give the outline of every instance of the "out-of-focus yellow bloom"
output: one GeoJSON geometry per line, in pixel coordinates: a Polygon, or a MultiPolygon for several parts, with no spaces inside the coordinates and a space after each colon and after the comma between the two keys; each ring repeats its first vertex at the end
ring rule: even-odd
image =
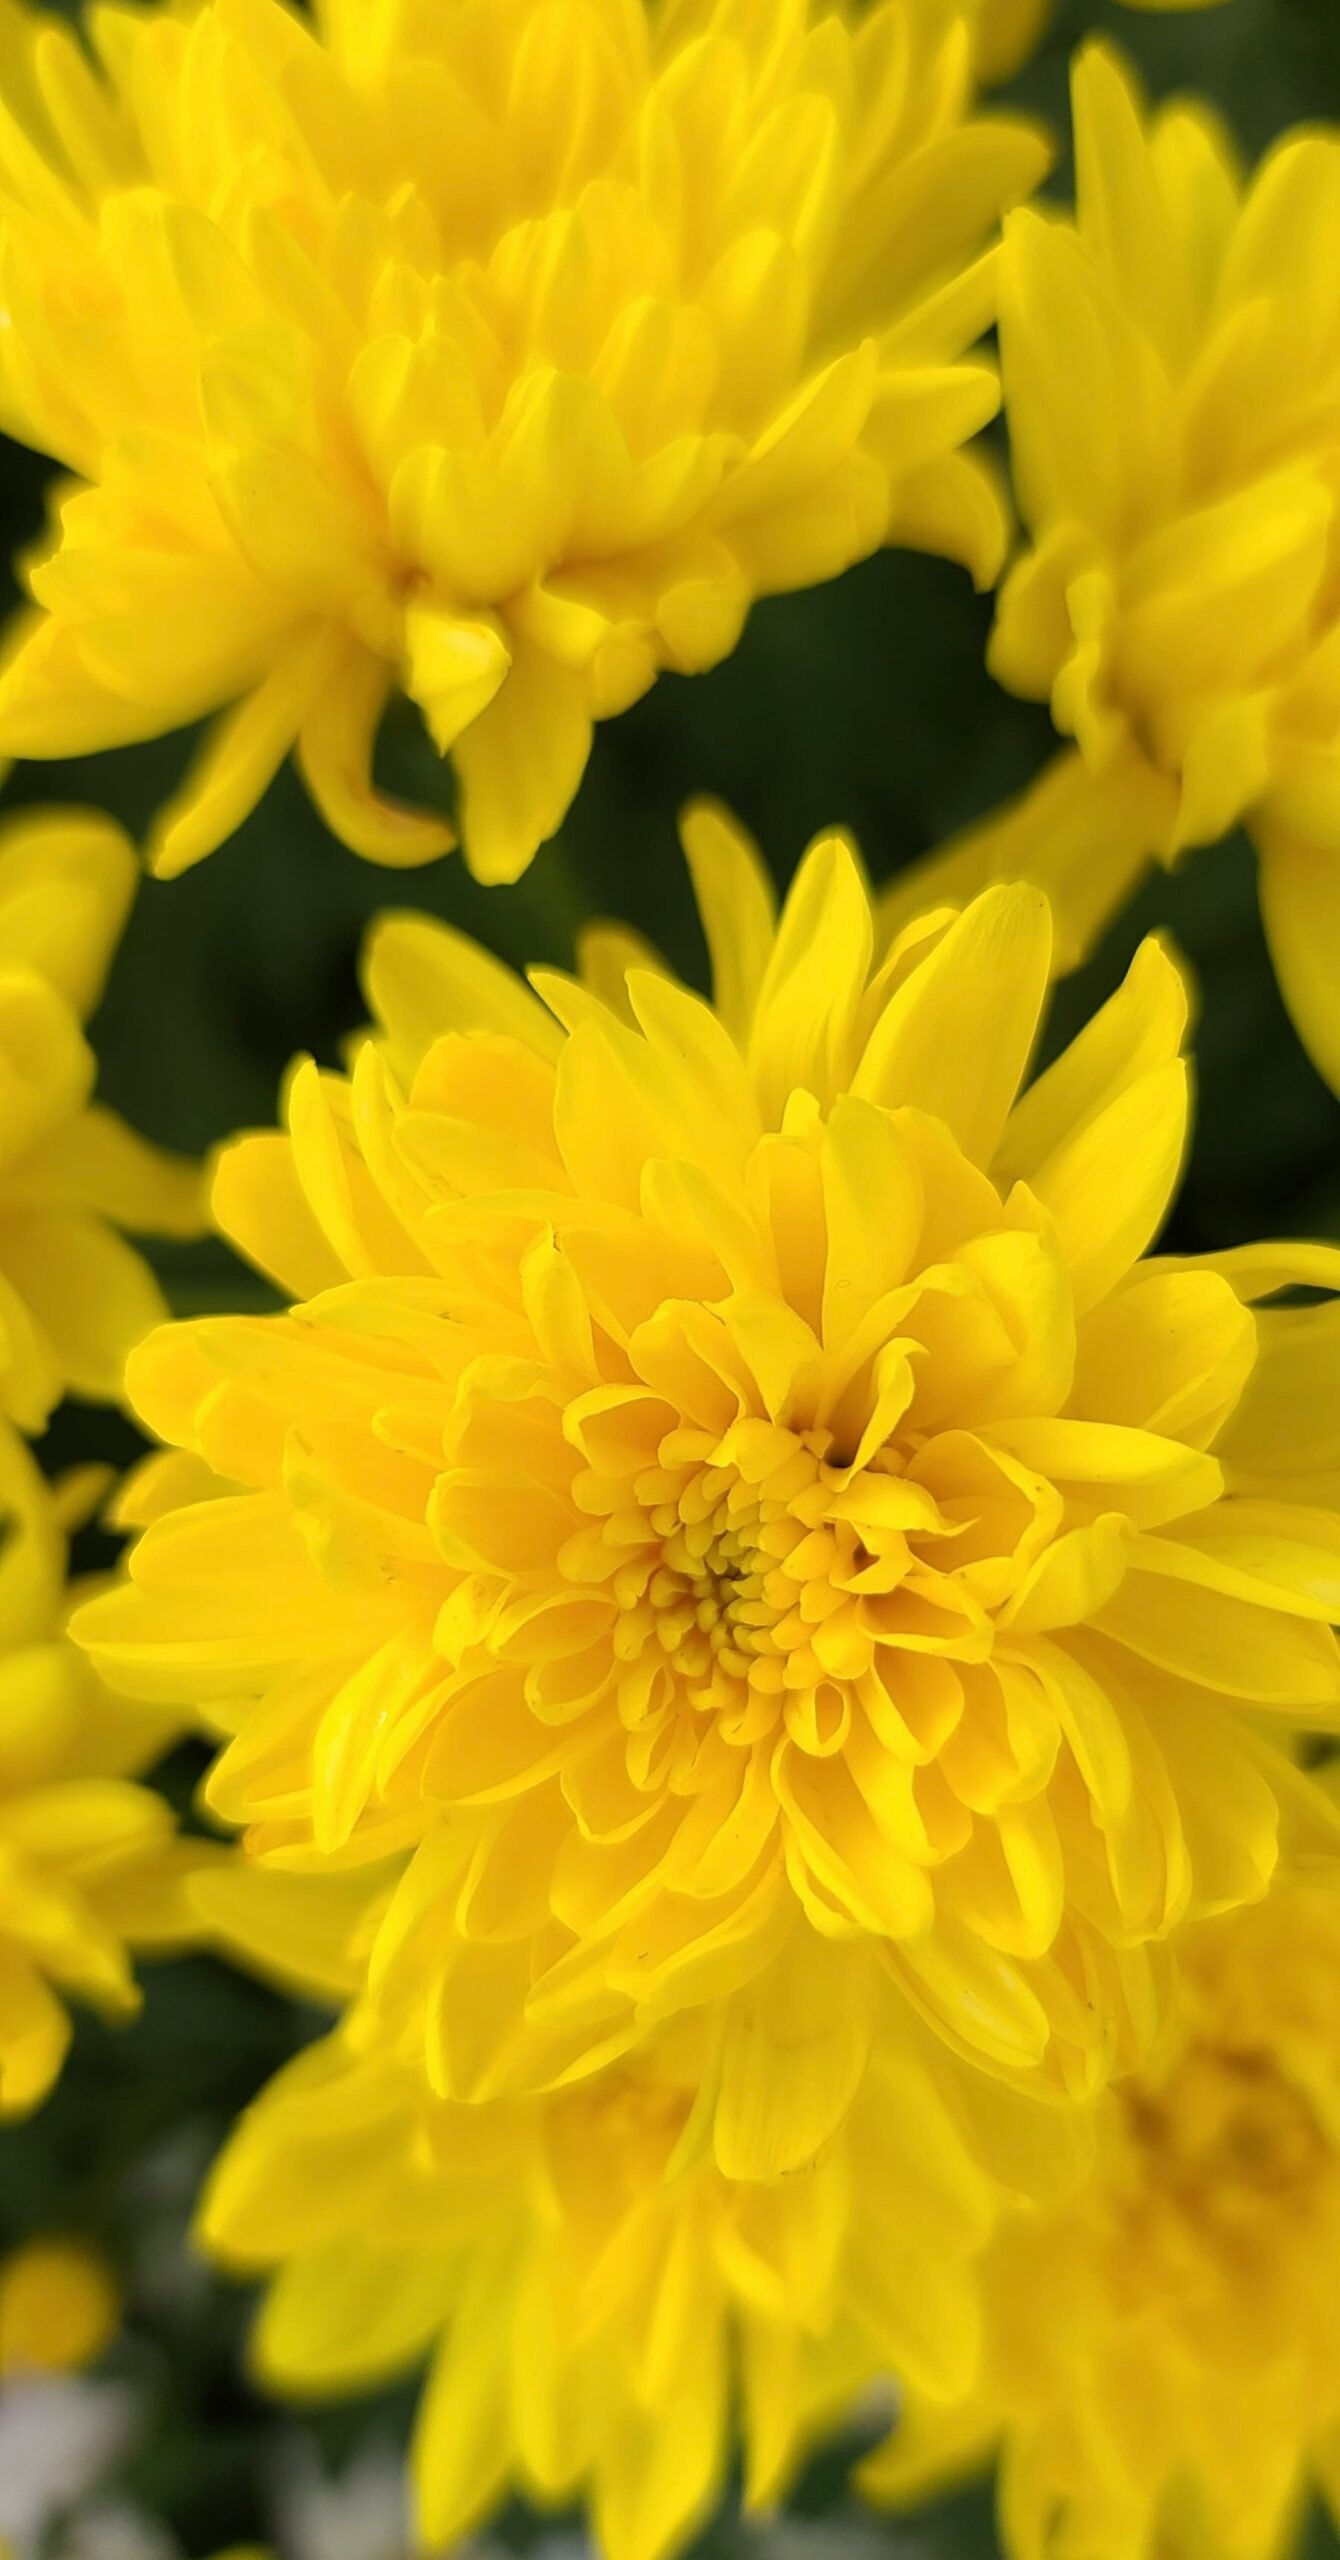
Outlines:
{"type": "Polygon", "coordinates": [[[133,892],[137,863],[119,828],[90,812],[58,812],[13,818],[0,828],[0,1410],[27,1431],[39,1431],[64,1390],[101,1401],[120,1399],[125,1353],[167,1313],[153,1276],[115,1228],[177,1236],[197,1234],[205,1221],[198,1169],[145,1144],[115,1113],[90,1100],[97,1066],[81,1026],[97,1003],[133,892]]]}
{"type": "Polygon", "coordinates": [[[366,2389],[433,2355],[413,2456],[420,2533],[434,2550],[453,2541],[511,2489],[560,2508],[584,2498],[607,2560],[654,2560],[686,2540],[720,2495],[737,2425],[743,2433],[748,2503],[771,2504],[809,2443],[895,2366],[934,2395],[960,2392],[974,2365],[978,2323],[973,2263],[989,2225],[990,2199],[956,2127],[918,2070],[881,2044],[841,2140],[773,2185],[725,2180],[712,2159],[707,2043],[700,2020],[682,2023],[630,2063],[548,2098],[460,2108],[429,2096],[418,2073],[368,2038],[356,2017],[342,2032],[289,2066],[236,2128],[207,2189],[201,2219],[205,2244],[241,2271],[278,2270],[255,2335],[254,2360],[266,2384],[308,2396],[366,2389]]]}
{"type": "Polygon", "coordinates": [[[1097,2162],[1088,2184],[1059,2210],[1005,2224],[983,2263],[987,2346],[975,2394],[952,2414],[916,2407],[866,2473],[873,2493],[904,2500],[999,2448],[1001,2526],[1010,2560],[1036,2560],[1062,2549],[1111,2560],[1157,2551],[1178,2560],[1265,2560],[1286,2547],[1310,2486],[1340,2508],[1340,1912],[1333,1892],[1279,1885],[1259,1908],[1189,1934],[1176,2035],[1157,2068],[1111,2092],[1104,2104],[1097,2162]]]}
{"type": "Polygon", "coordinates": [[[73,1995],[116,2017],[134,2013],[139,1997],[130,1968],[129,1947],[174,1943],[196,1933],[182,1884],[195,1854],[178,1844],[167,1805],[131,1776],[159,1755],[172,1730],[161,1715],[128,1710],[105,1692],[63,1630],[65,1543],[59,1507],[15,1433],[0,1425],[0,2116],[26,2112],[48,2092],[70,2040],[64,1997],[73,1995]]]}
{"type": "Polygon", "coordinates": [[[47,2238],[27,2243],[0,2262],[0,2379],[35,2373],[45,2374],[76,2371],[95,2361],[116,2334],[120,2315],[119,2292],[106,2261],[89,2247],[67,2238],[47,2238]]]}
{"type": "Polygon", "coordinates": [[[289,1314],[170,1327],[132,1357],[134,1403],[173,1454],[151,1464],[130,1576],[76,1622],[105,1675],[145,1698],[188,1694],[230,1740],[209,1783],[213,1808],[280,1865],[342,1866],[418,1849],[377,1936],[371,1980],[388,2015],[419,2011],[435,2085],[456,2097],[594,2067],[667,2013],[709,1998],[733,2002],[719,2097],[718,2158],[741,2176],[810,2156],[861,2079],[878,1979],[893,1979],[954,2047],[1020,2085],[1088,2091],[1158,2018],[1164,1939],[1182,1917],[1258,1896],[1276,1861],[1279,1796],[1297,1784],[1264,1725],[1338,1718],[1340,1306],[1255,1313],[1250,1302],[1298,1279],[1334,1287],[1340,1256],[1326,1247],[1269,1246],[1198,1263],[1143,1259],[1173,1197],[1187,1132],[1186,991],[1157,941],[1074,1045],[1020,1098],[1051,968],[1046,901],[1019,887],[920,920],[880,957],[858,861],[840,837],[809,851],[779,921],[758,855],[717,811],[698,809],[685,833],[716,972],[711,1008],[615,927],[591,938],[583,984],[540,971],[533,993],[459,935],[408,915],[373,930],[366,986],[380,1025],[343,1078],[300,1063],[287,1090],[288,1133],[246,1136],[223,1154],[215,1191],[223,1228],[298,1301],[289,1314]]]}
{"type": "MultiPolygon", "coordinates": [[[[1029,542],[1002,587],[989,661],[1011,690],[1046,701],[1074,753],[1043,785],[1042,838],[1026,868],[1076,911],[1061,939],[1082,945],[1150,857],[1168,862],[1246,822],[1260,850],[1264,917],[1284,995],[1318,1067],[1340,1084],[1340,294],[1340,268],[1327,247],[1340,229],[1340,136],[1310,131],[1282,140],[1249,184],[1208,111],[1179,101],[1147,115],[1113,53],[1097,44],[1080,55],[1073,77],[1078,203],[1074,221],[1031,210],[1011,217],[1001,274],[1001,347],[1016,488],[1029,542]]],[[[961,884],[1014,873],[1036,813],[1029,802],[998,830],[981,830],[949,875],[961,884]]],[[[915,891],[924,899],[947,877],[933,864],[915,891]]]]}
{"type": "Polygon", "coordinates": [[[374,734],[389,692],[406,691],[457,768],[466,854],[481,879],[513,878],[561,821],[586,764],[593,723],[632,704],[662,669],[705,670],[733,649],[752,598],[829,578],[890,540],[949,552],[990,582],[1005,547],[1001,500],[984,465],[959,450],[998,406],[993,367],[961,358],[994,316],[992,227],[1042,173],[1046,146],[1020,121],[973,114],[969,0],[884,0],[859,16],[808,0],[321,0],[315,28],[268,0],[91,11],[92,66],[68,28],[6,1],[0,125],[0,410],[5,426],[70,470],[0,694],[0,753],[60,757],[158,733],[231,705],[150,848],[159,871],[180,871],[236,828],[292,746],[329,825],[374,860],[420,862],[453,841],[442,817],[388,803],[369,779],[374,734]]]}

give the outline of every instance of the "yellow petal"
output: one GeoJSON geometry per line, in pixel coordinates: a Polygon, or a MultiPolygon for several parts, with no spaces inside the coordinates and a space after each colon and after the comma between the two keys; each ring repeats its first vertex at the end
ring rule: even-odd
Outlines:
{"type": "Polygon", "coordinates": [[[1060,975],[1079,965],[1089,954],[1116,909],[1132,891],[1165,827],[1166,799],[1138,760],[1096,777],[1074,752],[1060,754],[1022,796],[898,876],[878,897],[880,929],[892,940],[913,915],[942,904],[962,905],[990,883],[1025,879],[1044,892],[1051,908],[1055,938],[1053,969],[1060,975]]]}
{"type": "Polygon", "coordinates": [[[825,838],[807,852],[789,892],[755,1004],[747,1056],[765,1126],[780,1128],[790,1092],[801,1089],[824,1101],[848,1078],[848,1052],[874,941],[868,899],[854,855],[843,838],[825,838]]]}
{"type": "Polygon", "coordinates": [[[1181,1580],[1132,1570],[1101,1616],[1100,1626],[1140,1658],[1210,1690],[1314,1721],[1333,1721],[1340,1706],[1340,1650],[1330,1629],[1181,1580]]]}
{"type": "Polygon", "coordinates": [[[81,1020],[86,1020],[96,1005],[134,893],[137,870],[133,849],[119,827],[91,811],[31,811],[10,818],[0,835],[0,931],[7,965],[32,971],[62,994],[81,1020]]]}
{"type": "Polygon", "coordinates": [[[70,2039],[70,2023],[59,2001],[19,1950],[0,1944],[0,2118],[26,2114],[44,2098],[58,2074],[70,2039]]]}
{"type": "Polygon", "coordinates": [[[372,654],[354,649],[334,668],[306,713],[298,738],[298,764],[313,800],[335,835],[365,857],[391,867],[414,867],[452,849],[455,832],[444,816],[413,807],[379,790],[372,778],[372,762],[379,722],[390,691],[390,673],[372,654]]]}
{"type": "Polygon", "coordinates": [[[1294,1024],[1319,1072],[1340,1092],[1340,859],[1334,851],[1312,846],[1267,827],[1260,833],[1262,913],[1273,961],[1294,1024]]]}
{"type": "Polygon", "coordinates": [[[94,1081],[94,1059],[67,1000],[50,984],[30,972],[0,967],[0,1167],[14,1165],[82,1107],[94,1081]]]}
{"type": "Polygon", "coordinates": [[[730,814],[716,803],[701,801],[688,804],[680,819],[680,835],[709,949],[714,1006],[738,1045],[744,1048],[771,957],[775,926],[776,900],[770,877],[756,846],[730,814]]]}
{"type": "Polygon", "coordinates": [[[494,699],[460,735],[454,752],[462,791],[462,833],[467,862],[477,878],[490,884],[515,880],[540,845],[556,832],[575,794],[590,751],[591,723],[583,678],[533,651],[517,649],[510,670],[494,699]]]}
{"type": "Polygon", "coordinates": [[[728,2178],[770,2180],[798,2170],[815,2158],[841,2123],[862,2078],[873,2031],[873,1978],[860,1950],[827,1944],[802,1926],[785,1954],[736,1996],[728,2012],[714,2124],[715,2158],[728,2178]]]}
{"type": "Polygon", "coordinates": [[[267,678],[238,707],[222,716],[212,729],[179,794],[161,812],[150,835],[146,856],[150,870],[160,878],[174,878],[210,853],[237,830],[262,797],[296,740],[310,705],[328,673],[332,658],[325,634],[318,632],[312,639],[287,651],[267,678]]]}
{"type": "Polygon", "coordinates": [[[507,2266],[496,2267],[487,2253],[479,2252],[468,2283],[457,2297],[451,2326],[436,2356],[416,2421],[412,2466],[419,2531],[428,2546],[442,2546],[468,2531],[492,2503],[506,2479],[512,2461],[510,2319],[513,2279],[507,2266]]]}
{"type": "Polygon", "coordinates": [[[0,1268],[41,1311],[41,1324],[61,1370],[75,1392],[99,1402],[122,1401],[126,1355],[168,1312],[156,1283],[142,1259],[107,1226],[76,1213],[42,1212],[0,1221],[0,1268]]]}
{"type": "Polygon", "coordinates": [[[1046,900],[1036,892],[1022,885],[987,889],[955,922],[891,997],[871,1033],[853,1080],[853,1093],[889,1107],[908,1104],[944,1120],[972,1163],[988,1165],[1004,1129],[1036,1035],[1050,970],[1051,932],[1046,900]]]}
{"type": "Polygon", "coordinates": [[[413,604],[406,613],[407,687],[422,709],[435,744],[445,755],[492,701],[508,675],[512,660],[502,628],[492,617],[468,621],[447,615],[427,604],[413,604]]]}
{"type": "Polygon", "coordinates": [[[346,1273],[315,1218],[298,1177],[292,1143],[285,1133],[267,1131],[236,1138],[219,1151],[214,1163],[210,1205],[219,1228],[256,1267],[266,1272],[296,1299],[310,1298],[344,1280],[346,1273]]]}
{"type": "Polygon", "coordinates": [[[328,2246],[291,2258],[268,2293],[251,2347],[256,2373],[272,2387],[289,2392],[348,2392],[390,2379],[416,2363],[439,2332],[450,2300],[450,2266],[431,2248],[394,2254],[351,2233],[328,2246]]]}
{"type": "Polygon", "coordinates": [[[198,1237],[208,1225],[203,1176],[199,1166],[149,1144],[108,1109],[94,1103],[44,1149],[40,1178],[41,1195],[54,1206],[91,1211],[137,1233],[186,1238],[198,1237]]]}

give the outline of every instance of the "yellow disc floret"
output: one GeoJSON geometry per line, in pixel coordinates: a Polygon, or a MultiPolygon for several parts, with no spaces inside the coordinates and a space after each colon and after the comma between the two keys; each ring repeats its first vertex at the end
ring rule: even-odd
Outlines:
{"type": "Polygon", "coordinates": [[[389,693],[402,688],[457,766],[466,854],[481,878],[513,878],[560,822],[585,768],[593,724],[636,701],[661,669],[705,670],[733,649],[752,598],[829,578],[890,540],[946,551],[994,578],[1005,535],[994,481],[962,448],[998,405],[990,363],[962,360],[995,313],[990,241],[1000,209],[1036,183],[1046,148],[1021,122],[973,114],[969,0],[885,0],[861,14],[813,0],[323,0],[313,25],[271,0],[91,10],[88,57],[66,26],[3,4],[7,66],[0,78],[0,408],[5,426],[69,470],[0,690],[0,752],[57,757],[157,734],[228,706],[197,770],[155,834],[155,867],[175,872],[232,833],[291,748],[335,832],[375,860],[420,862],[453,840],[443,818],[387,801],[369,778],[373,736],[389,693]]]}
{"type": "Polygon", "coordinates": [[[1158,2018],[1162,1942],[1184,1916],[1259,1896],[1276,1860],[1279,1805],[1297,1783],[1263,1720],[1332,1724],[1340,1710],[1337,1308],[1253,1309],[1293,1279],[1335,1285],[1340,1256],[1298,1245],[1197,1263],[1145,1258],[1174,1193],[1188,1126],[1184,984],[1156,941],[1074,1045],[1025,1090],[1052,954],[1046,901],[1019,887],[922,919],[882,954],[854,852],[835,837],[810,850],[778,921],[758,856],[714,811],[697,811],[686,832],[716,966],[715,1008],[602,936],[585,983],[537,972],[534,994],[455,934],[408,916],[374,930],[366,977],[380,1024],[343,1078],[300,1065],[288,1090],[288,1131],[244,1138],[222,1156],[215,1201],[224,1226],[297,1300],[288,1314],[169,1328],[133,1356],[130,1388],[147,1423],[177,1451],[150,1471],[129,1579],[77,1621],[105,1674],[146,1697],[190,1693],[227,1740],[209,1794],[262,1858],[311,1867],[416,1855],[378,1934],[372,1984],[389,2015],[418,2014],[436,2083],[454,2096],[592,2066],[669,2011],[719,1996],[741,2001],[717,2138],[738,2173],[758,2140],[803,2158],[859,2080],[876,1977],[893,1978],[957,2049],[1019,2083],[1088,2091],[1158,2018]]]}

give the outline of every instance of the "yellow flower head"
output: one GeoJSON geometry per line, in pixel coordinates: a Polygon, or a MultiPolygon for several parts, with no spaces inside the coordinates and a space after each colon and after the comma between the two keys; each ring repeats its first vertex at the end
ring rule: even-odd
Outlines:
{"type": "Polygon", "coordinates": [[[97,2360],[116,2333],[120,2316],[119,2290],[103,2257],[78,2241],[46,2237],[23,2245],[0,2262],[0,2381],[27,2374],[52,2374],[79,2370],[97,2360]]]}
{"type": "Polygon", "coordinates": [[[1053,2212],[1005,2223],[983,2262],[986,2350],[974,2394],[952,2413],[916,2408],[866,2472],[872,2493],[902,2501],[993,2448],[1002,2454],[1000,2513],[1009,2560],[1067,2550],[1109,2560],[1156,2552],[1180,2560],[1268,2560],[1287,2544],[1309,2484],[1340,2502],[1340,1915],[1333,1891],[1281,1883],[1260,1907],[1189,1933],[1176,2033],[1159,2065],[1106,2097],[1095,2169],[1083,2190],[1053,2212]]]}
{"type": "Polygon", "coordinates": [[[973,2368],[978,2331],[973,2262],[987,2230],[988,2199],[955,2127],[920,2074],[881,2046],[840,2143],[774,2185],[728,2181],[713,2164],[696,2026],[679,2027],[632,2062],[549,2098],[460,2107],[438,2099],[355,2019],[286,2069],[236,2127],[206,2190],[200,2225],[206,2245],[240,2272],[275,2271],[253,2345],[262,2381],[303,2397],[367,2389],[433,2356],[412,2455],[420,2533],[433,2550],[453,2542],[511,2489],[558,2508],[584,2499],[606,2560],[654,2560],[686,2541],[720,2496],[737,2426],[744,2437],[746,2500],[770,2504],[812,2439],[893,2368],[935,2395],[962,2391],[973,2368]]]}
{"type": "MultiPolygon", "coordinates": [[[[106,1694],[64,1632],[65,1513],[15,1434],[0,1425],[0,2116],[26,2112],[46,2094],[60,2067],[71,2032],[63,1998],[73,1995],[112,2016],[130,2016],[139,2004],[127,1949],[184,1938],[195,1930],[179,1881],[193,1856],[175,1842],[172,1818],[162,1799],[130,1777],[160,1755],[173,1730],[161,1715],[128,1710],[106,1694]]],[[[64,1511],[83,1493],[75,1482],[68,1488],[64,1511]]]]}
{"type": "Polygon", "coordinates": [[[826,0],[320,0],[314,28],[271,0],[92,11],[92,67],[70,31],[4,1],[7,53],[0,110],[0,275],[11,324],[0,343],[2,423],[70,470],[0,695],[0,753],[62,756],[156,734],[229,706],[151,849],[157,869],[177,872],[234,830],[292,747],[329,825],[374,860],[420,862],[453,840],[442,818],[387,802],[369,779],[374,734],[389,692],[402,688],[457,766],[466,854],[481,879],[514,878],[560,821],[584,771],[593,722],[628,707],[663,669],[704,670],[733,649],[752,598],[829,578],[889,540],[944,550],[994,578],[1004,533],[994,482],[959,450],[998,405],[991,366],[960,359],[993,317],[992,225],[1043,168],[1045,146],[1020,122],[972,115],[969,0],[883,0],[857,18],[826,0]]]}
{"type": "MultiPolygon", "coordinates": [[[[1340,226],[1340,135],[1311,130],[1282,140],[1249,183],[1208,111],[1180,101],[1148,114],[1112,52],[1097,44],[1080,54],[1073,77],[1078,203],[1073,221],[1030,210],[1011,217],[1001,272],[1001,346],[1015,483],[1029,542],[1002,588],[989,662],[1010,689],[1050,703],[1058,729],[1075,742],[1069,805],[1051,860],[1042,846],[1031,871],[1082,903],[1082,942],[1152,854],[1167,862],[1246,821],[1259,844],[1265,917],[1285,998],[1321,1070],[1340,1082],[1340,438],[1340,268],[1329,250],[1340,226]]],[[[977,847],[976,878],[1018,859],[1017,829],[977,847]]]]}
{"type": "Polygon", "coordinates": [[[112,823],[91,813],[63,812],[13,818],[0,828],[0,1413],[35,1433],[65,1390],[100,1401],[120,1399],[125,1353],[167,1310],[145,1264],[115,1231],[115,1226],[177,1236],[199,1233],[204,1207],[196,1169],[144,1144],[115,1114],[90,1100],[97,1066],[81,1027],[98,1000],[132,894],[137,870],[131,846],[112,823]]]}
{"type": "Polygon", "coordinates": [[[188,1694],[228,1736],[209,1794],[260,1855],[320,1868],[418,1849],[381,1929],[371,1971],[388,2012],[422,2011],[433,2078],[451,2096],[589,2067],[673,2008],[733,1996],[718,2141],[724,2166],[807,2157],[860,2081],[876,1977],[892,1977],[956,2047],[1022,2085],[1087,2090],[1158,2013],[1157,1944],[1184,1914],[1256,1897],[1271,1873],[1286,1763],[1241,1709],[1328,1725],[1338,1714],[1340,1305],[1256,1314],[1248,1301],[1294,1280],[1340,1280],[1334,1250],[1281,1246],[1196,1264],[1142,1260],[1172,1199],[1187,1131],[1186,994],[1174,961],[1150,941],[1110,1005],[1021,1098],[1051,965],[1046,901],[1019,887],[922,919],[880,958],[858,861],[840,837],[809,851],[778,921],[758,855],[704,808],[685,827],[717,979],[712,1008],[610,929],[587,952],[588,984],[536,972],[533,993],[459,935],[408,915],[373,930],[366,985],[381,1025],[343,1078],[300,1063],[288,1088],[288,1133],[244,1137],[223,1155],[215,1195],[222,1225],[298,1301],[286,1315],[172,1326],[132,1356],[129,1392],[174,1455],[154,1463],[129,1580],[81,1613],[78,1631],[109,1678],[146,1697],[188,1694]]]}

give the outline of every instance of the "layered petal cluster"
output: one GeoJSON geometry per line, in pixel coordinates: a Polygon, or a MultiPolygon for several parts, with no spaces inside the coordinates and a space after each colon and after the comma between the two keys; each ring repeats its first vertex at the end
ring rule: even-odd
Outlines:
{"type": "Polygon", "coordinates": [[[107,1694],[64,1631],[65,1514],[82,1489],[73,1483],[63,1500],[47,1487],[16,1434],[0,1425],[0,1997],[0,2117],[27,2112],[46,2095],[59,2070],[71,2033],[65,2002],[73,1997],[117,2018],[132,2015],[140,2000],[131,1969],[130,1948],[179,1943],[196,1930],[185,1887],[193,1855],[178,1843],[167,1804],[133,1777],[160,1755],[173,1730],[162,1715],[129,1710],[107,1694]]]}
{"type": "Polygon", "coordinates": [[[1176,2035],[1157,2069],[1115,2089],[1105,2101],[1097,2161],[1088,2184],[1060,2210],[1005,2224],[983,2261],[986,2348],[975,2392],[953,2413],[914,2408],[866,2474],[873,2494],[902,2501],[996,2449],[1001,2455],[1000,2520],[1010,2560],[1066,2549],[1110,2560],[1157,2551],[1175,2560],[1263,2560],[1287,2545],[1310,2488],[1340,2503],[1340,1915],[1333,1892],[1296,1883],[1279,1885],[1260,1907],[1189,1933],[1176,2035]]]}
{"type": "Polygon", "coordinates": [[[116,825],[91,813],[63,812],[16,817],[0,828],[0,1410],[27,1432],[39,1432],[64,1391],[100,1401],[119,1400],[126,1351],[167,1313],[148,1267],[116,1230],[184,1237],[200,1232],[205,1217],[198,1170],[147,1145],[113,1112],[91,1100],[97,1067],[82,1027],[98,1000],[134,889],[137,867],[132,849],[116,825]]]}
{"type": "Polygon", "coordinates": [[[1031,210],[1010,217],[1001,271],[1001,349],[1016,490],[1027,542],[1002,586],[989,663],[1011,690],[1047,702],[1072,751],[1044,784],[1041,808],[974,841],[957,877],[1007,876],[1035,819],[1045,839],[1029,862],[1075,918],[1065,938],[1081,948],[1150,858],[1169,862],[1246,822],[1259,848],[1264,916],[1284,996],[1321,1071],[1340,1082],[1340,436],[1340,273],[1328,250],[1340,220],[1340,135],[1315,129],[1284,137],[1250,179],[1209,111],[1183,101],[1147,112],[1114,54],[1099,44],[1080,54],[1073,74],[1077,199],[1073,219],[1031,210]]]}
{"type": "Polygon", "coordinates": [[[894,2044],[880,2047],[841,2141],[794,2175],[771,2185],[728,2181],[715,2165],[702,2093],[710,2078],[708,2042],[695,2021],[655,2040],[637,2059],[550,2098],[464,2107],[436,2099],[355,2012],[340,2031],[290,2064],[236,2127],[204,2193],[200,2235],[235,2270],[274,2274],[254,2340],[254,2361],[266,2385],[305,2397],[368,2389],[432,2357],[412,2454],[418,2528],[426,2547],[449,2545],[510,2491],[559,2509],[584,2501],[605,2560],[662,2560],[713,2510],[742,2436],[747,2503],[771,2504],[808,2446],[897,2366],[933,2395],[952,2396],[972,2371],[978,2330],[971,2264],[989,2226],[989,2195],[932,2087],[894,2044]]]}
{"type": "Polygon", "coordinates": [[[445,817],[387,801],[370,780],[374,734],[389,694],[407,693],[457,772],[466,855],[482,879],[514,878],[561,820],[585,768],[594,723],[635,702],[662,669],[706,670],[733,649],[752,598],[830,578],[890,540],[947,552],[993,580],[1005,545],[1001,501],[986,467],[960,450],[998,406],[994,369],[964,356],[994,317],[992,238],[999,211],[1037,183],[1046,146],[1020,121],[974,113],[971,0],[883,0],[858,14],[824,0],[322,0],[312,25],[272,0],[91,11],[88,55],[65,26],[4,0],[0,119],[0,418],[67,470],[0,690],[0,752],[44,757],[86,752],[225,714],[150,848],[157,868],[176,872],[232,833],[292,747],[327,822],[354,848],[382,862],[420,862],[453,841],[445,817]]]}
{"type": "Polygon", "coordinates": [[[1294,1775],[1267,1722],[1334,1724],[1340,1700],[1336,1415],[1340,1306],[1253,1307],[1294,1280],[1333,1287],[1340,1260],[1326,1247],[1268,1247],[1197,1264],[1144,1258],[1174,1192],[1188,1125],[1182,978],[1157,941],[1073,1046],[1024,1091],[1052,956],[1045,900],[1019,887],[920,920],[880,957],[858,862],[840,837],[810,850],[778,921],[758,855],[714,810],[685,825],[717,986],[710,1007],[612,928],[592,938],[583,982],[536,972],[533,990],[444,926],[391,916],[372,933],[366,985],[380,1023],[345,1077],[295,1069],[283,1133],[244,1137],[222,1156],[215,1205],[225,1230],[295,1298],[287,1314],[171,1326],[132,1357],[131,1396],[170,1454],[149,1463],[129,1575],[76,1622],[107,1678],[148,1699],[191,1695],[226,1740],[208,1795],[263,1860],[316,1869],[367,1864],[383,1900],[370,1977],[384,2014],[421,2033],[436,2088],[466,2098],[593,2069],[667,2015],[709,1998],[731,2004],[717,2157],[741,2176],[810,2156],[861,2081],[878,1983],[893,1980],[954,2049],[1020,2087],[1086,2092],[1154,2029],[1174,1924],[1264,1891],[1294,1775]]]}

